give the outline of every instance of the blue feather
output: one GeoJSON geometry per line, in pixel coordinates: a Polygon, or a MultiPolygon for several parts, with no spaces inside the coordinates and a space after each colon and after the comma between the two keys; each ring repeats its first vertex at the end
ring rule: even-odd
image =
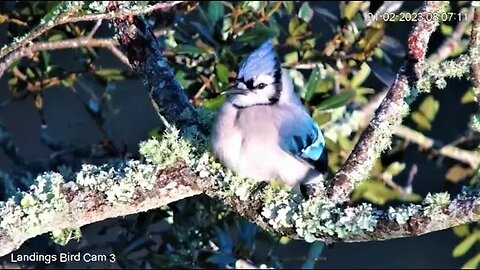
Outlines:
{"type": "Polygon", "coordinates": [[[312,164],[319,171],[323,172],[327,169],[328,163],[328,159],[327,152],[325,146],[325,141],[322,133],[320,129],[316,123],[312,121],[312,124],[307,127],[300,132],[283,139],[281,143],[281,147],[286,151],[312,164]]]}

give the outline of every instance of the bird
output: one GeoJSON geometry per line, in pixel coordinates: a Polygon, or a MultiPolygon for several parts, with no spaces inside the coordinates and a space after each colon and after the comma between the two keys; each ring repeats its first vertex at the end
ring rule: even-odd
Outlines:
{"type": "Polygon", "coordinates": [[[304,196],[308,186],[324,182],[324,175],[328,168],[328,155],[324,136],[317,122],[311,117],[294,88],[293,82],[286,69],[282,68],[272,40],[268,39],[246,57],[238,70],[233,87],[223,93],[226,97],[225,102],[221,105],[215,118],[211,140],[214,154],[223,165],[238,175],[265,183],[275,181],[298,187],[304,196]]]}

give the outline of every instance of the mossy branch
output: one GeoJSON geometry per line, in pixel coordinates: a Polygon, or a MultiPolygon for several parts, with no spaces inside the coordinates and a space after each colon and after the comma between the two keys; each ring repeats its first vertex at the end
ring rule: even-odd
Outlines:
{"type": "MultiPolygon", "coordinates": [[[[74,23],[88,21],[110,20],[118,17],[131,16],[136,16],[172,7],[185,1],[167,1],[148,6],[142,6],[135,4],[132,5],[130,10],[122,10],[121,12],[113,13],[105,12],[106,5],[109,1],[92,1],[86,9],[85,13],[81,13],[82,8],[84,8],[85,1],[62,1],[56,6],[41,20],[40,24],[21,37],[15,38],[11,43],[4,46],[0,49],[0,59],[1,59],[21,48],[27,47],[32,41],[51,29],[57,26],[69,23],[74,23]],[[104,12],[97,12],[101,10],[104,12]]],[[[4,63],[0,63],[0,69],[6,69],[4,63]]]]}
{"type": "MultiPolygon", "coordinates": [[[[429,194],[419,205],[411,204],[383,209],[367,202],[342,206],[327,198],[319,198],[307,201],[287,187],[264,186],[253,180],[240,178],[221,166],[205,148],[204,142],[192,138],[186,139],[175,129],[167,129],[162,138],[149,140],[140,144],[140,151],[144,161],[124,160],[100,166],[85,164],[79,172],[47,172],[37,177],[35,183],[28,192],[20,192],[5,202],[0,202],[0,257],[17,249],[25,241],[38,235],[50,232],[54,234],[64,229],[76,228],[106,219],[128,215],[158,208],[169,203],[202,193],[224,202],[240,215],[267,231],[295,239],[302,239],[309,242],[320,240],[329,243],[340,241],[349,242],[372,241],[420,235],[479,220],[480,200],[478,191],[466,189],[452,201],[448,193],[429,194]]],[[[209,114],[199,110],[199,114],[209,114]]]]}
{"type": "MultiPolygon", "coordinates": [[[[333,187],[329,192],[333,200],[339,202],[345,202],[349,200],[349,196],[357,184],[367,178],[376,160],[384,150],[390,146],[391,138],[396,127],[400,125],[403,119],[409,112],[409,99],[414,98],[418,87],[417,83],[423,72],[428,42],[430,37],[437,27],[440,22],[433,20],[431,21],[420,21],[415,25],[408,38],[408,44],[407,59],[397,75],[396,80],[390,88],[386,96],[375,113],[375,115],[368,126],[363,132],[358,142],[341,168],[336,174],[333,179],[333,187]]],[[[438,14],[442,12],[448,3],[444,2],[426,1],[423,6],[421,12],[425,14],[438,14]]]]}
{"type": "Polygon", "coordinates": [[[93,48],[105,48],[110,50],[123,62],[129,66],[128,59],[122,54],[115,54],[114,49],[118,45],[117,41],[113,39],[109,39],[81,37],[82,38],[76,38],[65,40],[49,42],[37,42],[27,47],[23,47],[10,54],[6,57],[4,59],[0,65],[0,77],[2,77],[5,71],[14,63],[24,58],[32,58],[37,53],[43,51],[49,51],[67,49],[84,48],[82,47],[93,48]]]}
{"type": "MultiPolygon", "coordinates": [[[[68,181],[58,172],[49,172],[37,177],[35,184],[29,192],[20,193],[6,202],[0,202],[0,256],[5,255],[19,248],[23,242],[38,235],[50,232],[54,234],[64,229],[79,228],[85,225],[111,218],[120,217],[157,208],[182,199],[202,193],[199,189],[195,189],[190,185],[181,185],[182,179],[190,176],[185,168],[178,167],[163,171],[158,171],[158,166],[131,161],[126,161],[99,167],[85,164],[83,168],[76,176],[76,181],[68,181]],[[177,181],[170,181],[173,177],[177,181]]],[[[186,183],[191,182],[184,179],[186,183]]]]}
{"type": "MultiPolygon", "coordinates": [[[[471,35],[471,39],[470,46],[469,50],[471,58],[477,57],[480,52],[480,6],[474,7],[473,23],[471,35]]],[[[480,63],[477,61],[472,61],[471,66],[470,64],[471,69],[473,88],[477,101],[480,105],[480,63]]]]}

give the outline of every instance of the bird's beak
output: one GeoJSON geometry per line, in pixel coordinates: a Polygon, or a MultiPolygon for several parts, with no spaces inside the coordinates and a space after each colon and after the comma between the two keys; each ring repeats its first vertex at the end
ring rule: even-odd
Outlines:
{"type": "Polygon", "coordinates": [[[246,95],[246,91],[245,90],[235,89],[230,89],[232,90],[228,90],[221,93],[221,95],[246,95]]]}

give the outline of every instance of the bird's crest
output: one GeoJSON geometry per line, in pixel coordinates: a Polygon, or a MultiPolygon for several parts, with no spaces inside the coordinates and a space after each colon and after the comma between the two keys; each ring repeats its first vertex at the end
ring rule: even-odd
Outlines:
{"type": "Polygon", "coordinates": [[[265,42],[258,48],[249,55],[244,61],[239,71],[239,77],[246,81],[252,79],[257,76],[265,74],[269,74],[273,76],[278,69],[279,65],[278,57],[271,39],[265,42]]]}

